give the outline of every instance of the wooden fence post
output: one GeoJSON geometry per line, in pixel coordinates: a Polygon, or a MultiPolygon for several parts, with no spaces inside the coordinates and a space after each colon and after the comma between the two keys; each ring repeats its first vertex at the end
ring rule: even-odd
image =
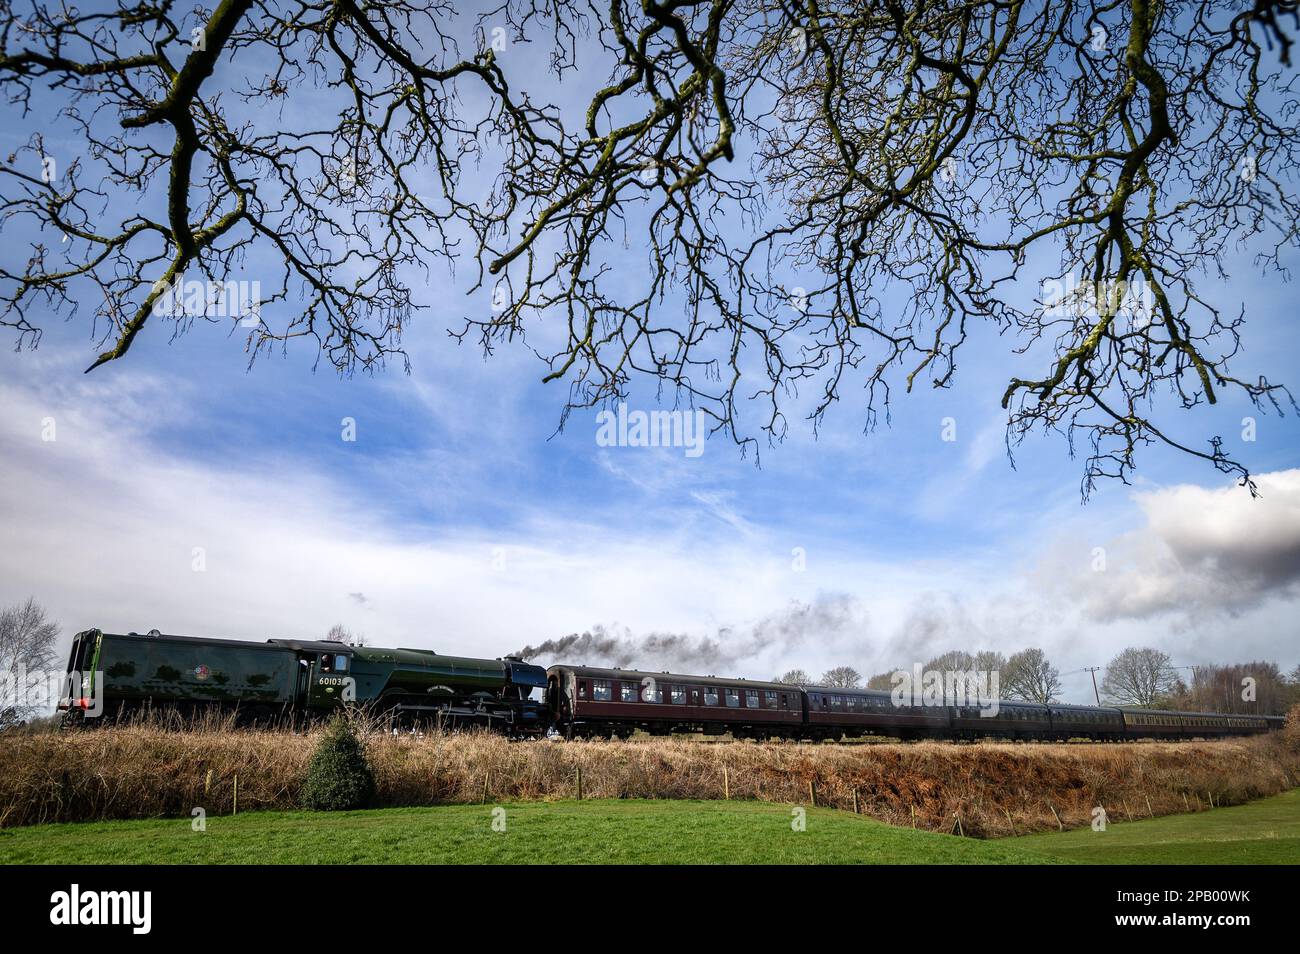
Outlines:
{"type": "Polygon", "coordinates": [[[237,815],[238,805],[238,775],[235,773],[233,785],[233,792],[232,815],[237,815]]]}
{"type": "Polygon", "coordinates": [[[729,776],[728,766],[724,763],[723,768],[724,796],[725,801],[730,799],[729,776]]]}
{"type": "Polygon", "coordinates": [[[809,779],[809,794],[810,806],[815,807],[816,805],[816,783],[815,779],[809,779]]]}
{"type": "Polygon", "coordinates": [[[859,814],[859,800],[857,788],[852,789],[852,801],[853,811],[854,815],[859,814]]]}
{"type": "Polygon", "coordinates": [[[1058,824],[1058,830],[1063,831],[1063,824],[1058,813],[1050,801],[1046,801],[1049,807],[1058,824]]]}
{"type": "Polygon", "coordinates": [[[583,798],[582,771],[581,766],[576,766],[576,800],[582,800],[583,798]]]}

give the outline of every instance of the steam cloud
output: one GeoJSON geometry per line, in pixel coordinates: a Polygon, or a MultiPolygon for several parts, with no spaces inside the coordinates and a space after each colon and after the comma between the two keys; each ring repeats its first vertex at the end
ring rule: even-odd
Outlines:
{"type": "Polygon", "coordinates": [[[529,661],[544,659],[549,662],[606,666],[615,668],[729,674],[742,662],[767,654],[781,655],[803,644],[852,642],[864,647],[866,620],[856,600],[846,594],[830,594],[808,603],[795,602],[746,626],[721,626],[713,636],[654,632],[639,637],[626,628],[597,625],[582,633],[575,633],[522,648],[514,654],[529,661]]]}

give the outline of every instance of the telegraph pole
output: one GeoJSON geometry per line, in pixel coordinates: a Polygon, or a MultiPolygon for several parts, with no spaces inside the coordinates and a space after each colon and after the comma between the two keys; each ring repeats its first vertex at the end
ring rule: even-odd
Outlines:
{"type": "Polygon", "coordinates": [[[1100,701],[1095,674],[1102,667],[1085,667],[1083,671],[1088,671],[1091,675],[1094,691],[1094,695],[1098,706],[1100,707],[1100,701]]]}

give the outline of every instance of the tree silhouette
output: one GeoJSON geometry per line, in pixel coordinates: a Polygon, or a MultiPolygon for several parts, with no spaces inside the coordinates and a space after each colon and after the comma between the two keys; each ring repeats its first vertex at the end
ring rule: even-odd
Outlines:
{"type": "Polygon", "coordinates": [[[812,681],[808,674],[804,671],[800,669],[794,669],[788,671],[781,675],[774,678],[774,682],[790,685],[811,685],[812,681]]]}
{"type": "Polygon", "coordinates": [[[862,681],[862,675],[850,666],[839,666],[826,671],[822,676],[819,682],[820,685],[837,688],[859,688],[862,681]]]}
{"type": "Polygon", "coordinates": [[[1162,702],[1179,687],[1179,678],[1168,654],[1153,648],[1129,648],[1124,650],[1107,664],[1100,692],[1112,704],[1148,707],[1162,702]]]}
{"type": "Polygon", "coordinates": [[[1058,669],[1052,665],[1042,650],[1037,648],[1027,648],[1012,655],[1006,664],[1003,681],[1008,698],[1044,703],[1057,701],[1062,690],[1058,669]]]}

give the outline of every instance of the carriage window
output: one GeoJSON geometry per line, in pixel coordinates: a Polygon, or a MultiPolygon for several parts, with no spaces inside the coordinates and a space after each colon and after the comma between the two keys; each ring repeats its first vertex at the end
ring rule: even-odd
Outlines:
{"type": "Polygon", "coordinates": [[[593,701],[611,701],[611,685],[609,680],[593,680],[593,701]]]}
{"type": "Polygon", "coordinates": [[[731,688],[727,688],[725,691],[726,695],[726,705],[729,707],[739,707],[740,703],[739,694],[739,690],[731,688]]]}
{"type": "Polygon", "coordinates": [[[841,710],[844,708],[844,697],[839,695],[832,695],[831,699],[832,709],[841,710]]]}
{"type": "Polygon", "coordinates": [[[349,657],[345,655],[337,655],[335,658],[335,670],[339,672],[344,672],[348,671],[349,665],[349,657]]]}
{"type": "Polygon", "coordinates": [[[759,708],[759,691],[750,689],[752,690],[746,690],[746,706],[750,708],[759,708]]]}
{"type": "Polygon", "coordinates": [[[788,708],[788,696],[784,693],[780,693],[780,700],[781,708],[788,708]]]}
{"type": "Polygon", "coordinates": [[[670,687],[671,697],[672,704],[685,704],[686,700],[686,692],[684,687],[675,685],[670,687]]]}
{"type": "Polygon", "coordinates": [[[647,679],[641,688],[640,697],[641,701],[649,703],[663,703],[663,689],[652,679],[647,679]]]}
{"type": "Polygon", "coordinates": [[[578,695],[579,699],[585,699],[587,696],[587,685],[585,681],[578,681],[578,695]]]}
{"type": "Polygon", "coordinates": [[[624,682],[621,685],[621,702],[634,702],[638,701],[638,689],[636,685],[632,683],[624,682]]]}
{"type": "Polygon", "coordinates": [[[704,699],[705,705],[709,705],[714,706],[718,704],[718,692],[716,687],[706,687],[704,690],[704,699]]]}
{"type": "Polygon", "coordinates": [[[764,697],[765,707],[771,709],[777,708],[777,693],[774,691],[764,691],[764,697]]]}

